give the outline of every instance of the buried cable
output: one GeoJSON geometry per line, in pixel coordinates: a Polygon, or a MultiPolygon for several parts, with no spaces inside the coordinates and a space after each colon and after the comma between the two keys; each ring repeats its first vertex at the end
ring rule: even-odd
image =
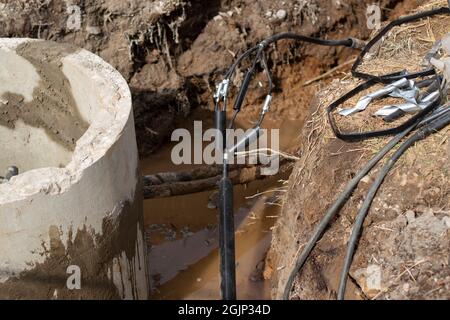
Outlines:
{"type": "Polygon", "coordinates": [[[234,212],[233,214],[233,185],[228,175],[228,163],[226,149],[226,111],[218,110],[214,111],[215,117],[216,138],[217,150],[223,150],[223,171],[221,180],[219,182],[219,236],[220,258],[221,292],[223,300],[236,300],[236,294],[235,258],[234,212]]]}
{"type": "MultiPolygon", "coordinates": [[[[361,179],[365,177],[378,162],[391,150],[407,135],[417,127],[414,125],[393,137],[374,157],[372,157],[366,164],[354,177],[346,186],[318,224],[315,228],[311,236],[301,252],[296,258],[295,263],[288,276],[284,289],[282,299],[285,300],[289,299],[289,295],[295,278],[297,274],[303,266],[318,241],[319,241],[325,230],[336,215],[351,195],[359,183],[361,179]]],[[[429,116],[417,125],[419,128],[428,124],[449,112],[449,107],[442,107],[437,109],[429,116]]]]}
{"type": "Polygon", "coordinates": [[[228,174],[228,163],[239,149],[248,145],[259,137],[261,125],[265,115],[269,110],[272,98],[273,83],[264,50],[269,44],[282,39],[291,39],[309,42],[321,45],[356,47],[355,39],[335,40],[325,40],[298,35],[290,33],[282,33],[271,37],[263,41],[255,47],[248,50],[237,59],[230,68],[222,82],[218,85],[214,98],[215,106],[214,119],[218,137],[222,134],[222,138],[216,138],[218,150],[223,150],[223,173],[219,185],[219,242],[220,260],[221,292],[223,300],[236,300],[236,294],[235,245],[233,203],[233,186],[228,174]],[[263,68],[266,73],[269,88],[265,99],[256,125],[241,139],[233,146],[227,149],[226,124],[226,115],[228,91],[231,77],[240,62],[257,50],[255,58],[250,68],[246,73],[243,81],[238,91],[233,107],[233,113],[228,128],[232,129],[237,116],[240,111],[258,63],[261,62],[263,68]],[[221,101],[223,105],[220,107],[221,101]]]}
{"type": "MultiPolygon", "coordinates": [[[[363,49],[352,67],[352,74],[356,77],[368,80],[339,99],[327,108],[327,112],[330,124],[335,135],[342,140],[357,140],[393,134],[398,134],[378,155],[373,158],[363,170],[370,171],[373,166],[426,116],[434,110],[439,104],[438,98],[404,123],[392,129],[373,131],[362,133],[348,133],[340,132],[333,118],[332,113],[338,106],[361,91],[379,83],[389,83],[402,78],[408,79],[423,78],[427,76],[435,75],[435,70],[431,68],[414,73],[400,72],[379,76],[361,73],[356,70],[367,52],[393,27],[400,24],[414,21],[441,13],[450,13],[450,8],[440,8],[393,21],[368,43],[351,38],[340,40],[327,40],[310,37],[287,32],[274,35],[262,41],[256,46],[248,50],[235,61],[226,74],[224,79],[218,87],[215,97],[216,106],[214,110],[218,111],[220,100],[223,99],[223,106],[222,110],[226,111],[226,101],[231,77],[240,63],[256,51],[256,55],[252,65],[245,75],[244,79],[239,89],[233,108],[233,114],[228,127],[232,128],[237,116],[240,111],[249,87],[249,84],[256,69],[256,65],[261,59],[262,67],[267,74],[270,89],[268,93],[257,123],[252,132],[257,134],[265,114],[268,110],[271,101],[272,81],[263,51],[271,44],[284,39],[299,41],[328,46],[344,46],[355,49],[363,49]]],[[[230,157],[234,157],[234,152],[229,153],[224,147],[224,159],[223,176],[220,183],[221,195],[221,203],[219,207],[221,213],[220,224],[225,236],[226,224],[230,222],[225,219],[226,214],[232,215],[232,191],[229,190],[227,180],[227,163],[230,157]]],[[[341,200],[346,200],[360,180],[352,180],[341,200]]],[[[317,228],[317,239],[313,239],[308,248],[310,252],[315,243],[322,233],[329,221],[317,228]]],[[[334,216],[340,208],[339,204],[329,210],[327,216],[334,216]]],[[[228,252],[230,248],[222,241],[220,249],[221,253],[228,252]]],[[[234,291],[228,292],[222,285],[222,295],[225,299],[227,295],[233,296],[234,291]]],[[[234,275],[229,269],[229,274],[223,274],[222,283],[227,283],[227,277],[234,275]]],[[[289,294],[290,286],[284,293],[285,299],[289,294]]],[[[296,264],[297,271],[304,261],[296,264]]],[[[224,259],[232,269],[229,260],[224,259]]],[[[247,140],[244,140],[243,144],[247,145],[247,140]]],[[[233,236],[233,248],[234,246],[234,234],[233,236]]]]}
{"type": "Polygon", "coordinates": [[[348,244],[347,250],[344,261],[340,278],[337,300],[343,300],[344,298],[348,273],[350,268],[357,243],[360,236],[362,227],[371,205],[374,198],[385,178],[394,165],[407,150],[419,141],[440,130],[449,124],[450,124],[450,110],[448,107],[447,110],[436,119],[418,130],[414,134],[401,144],[397,151],[390,157],[387,163],[383,166],[375,180],[368,191],[365,199],[357,215],[348,244]]]}

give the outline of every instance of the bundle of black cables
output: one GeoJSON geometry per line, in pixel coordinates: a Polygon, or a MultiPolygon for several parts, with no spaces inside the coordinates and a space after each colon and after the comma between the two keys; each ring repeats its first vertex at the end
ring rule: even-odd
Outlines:
{"type": "Polygon", "coordinates": [[[270,44],[283,39],[289,39],[327,46],[345,46],[354,48],[361,43],[358,40],[350,38],[342,40],[326,40],[294,34],[288,32],[275,35],[263,41],[256,46],[248,50],[240,56],[230,68],[226,74],[224,80],[218,85],[215,97],[215,114],[214,118],[216,130],[221,133],[221,139],[216,138],[216,143],[218,143],[218,148],[224,149],[223,170],[223,174],[219,184],[219,236],[220,258],[221,286],[222,298],[226,300],[236,300],[235,259],[234,227],[233,208],[233,189],[231,181],[228,176],[228,168],[229,157],[233,157],[235,152],[243,145],[248,146],[255,139],[259,137],[259,131],[265,115],[269,108],[272,97],[273,83],[264,51],[270,44]],[[268,93],[265,100],[258,120],[255,126],[242,137],[233,147],[227,148],[226,133],[225,128],[233,128],[236,117],[240,111],[251,80],[256,71],[259,62],[261,63],[268,78],[268,93]],[[230,122],[226,125],[226,109],[229,83],[238,65],[251,54],[256,54],[253,62],[244,77],[233,106],[233,113],[230,122]],[[219,105],[222,100],[223,105],[221,109],[219,105]]]}
{"type": "MultiPolygon", "coordinates": [[[[405,71],[381,75],[372,75],[359,72],[358,67],[365,56],[375,44],[394,27],[402,24],[416,21],[428,17],[440,14],[450,14],[450,7],[443,7],[398,19],[388,24],[366,45],[362,41],[352,38],[337,40],[327,40],[295,34],[288,32],[274,35],[264,40],[254,47],[243,53],[230,67],[223,80],[218,86],[215,96],[215,117],[216,129],[223,134],[219,145],[224,149],[223,177],[220,183],[219,224],[219,239],[221,251],[221,261],[222,295],[223,299],[236,299],[235,276],[234,237],[234,225],[232,205],[233,198],[231,181],[228,177],[227,167],[229,156],[234,156],[227,148],[225,128],[233,128],[236,117],[240,111],[249,87],[250,82],[260,62],[268,79],[268,92],[259,118],[254,128],[250,131],[235,145],[248,145],[258,134],[260,126],[268,109],[272,98],[273,84],[272,78],[264,51],[270,45],[280,40],[286,39],[326,46],[343,46],[363,50],[352,68],[352,74],[356,77],[368,80],[340,98],[330,105],[327,110],[329,121],[334,134],[340,139],[351,141],[397,134],[352,180],[341,195],[328,211],[313,233],[312,237],[296,260],[295,265],[290,274],[284,290],[283,298],[288,300],[293,280],[331,220],[336,214],[351,194],[359,182],[382,158],[410,132],[416,128],[421,128],[409,138],[391,158],[380,174],[370,190],[357,218],[350,242],[341,278],[338,297],[342,299],[345,288],[345,284],[348,272],[362,224],[375,194],[389,170],[405,150],[419,140],[423,139],[430,134],[448,124],[450,115],[448,106],[441,108],[437,114],[434,110],[440,105],[440,98],[431,102],[420,112],[397,127],[386,130],[350,133],[341,132],[338,128],[332,115],[333,111],[344,102],[364,90],[377,83],[389,83],[400,78],[422,78],[435,74],[435,70],[431,68],[419,72],[409,73],[405,71]],[[234,102],[231,120],[226,125],[226,114],[229,83],[239,64],[253,54],[254,59],[245,75],[234,102]],[[223,107],[219,108],[222,101],[223,107]]],[[[434,81],[439,81],[439,77],[434,77],[434,81]]]]}
{"type": "Polygon", "coordinates": [[[413,125],[397,135],[391,140],[362,168],[346,186],[343,191],[338,197],[315,228],[310,238],[296,259],[294,266],[291,270],[284,288],[283,299],[288,299],[294,279],[322,235],[330,223],[351,195],[363,177],[367,175],[374,166],[405,137],[412,131],[417,128],[419,129],[403,143],[400,146],[380,171],[376,179],[369,190],[363,204],[358,212],[349,242],[340,279],[338,293],[338,299],[343,299],[344,295],[348,272],[364,220],[370,208],[370,206],[381,184],[389,171],[406,150],[420,140],[424,139],[431,134],[450,124],[450,106],[446,106],[437,109],[417,125],[413,125]]]}

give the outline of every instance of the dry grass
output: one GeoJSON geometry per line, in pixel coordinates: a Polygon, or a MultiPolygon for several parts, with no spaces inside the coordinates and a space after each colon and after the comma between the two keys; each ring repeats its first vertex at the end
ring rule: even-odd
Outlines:
{"type": "MultiPolygon", "coordinates": [[[[377,74],[382,74],[406,69],[410,71],[418,71],[422,69],[421,63],[424,56],[434,43],[438,39],[450,31],[450,16],[440,15],[414,23],[393,28],[389,34],[384,38],[377,50],[377,55],[373,55],[362,64],[361,71],[377,74]]],[[[317,165],[316,159],[320,157],[319,150],[334,137],[326,121],[325,108],[342,94],[349,91],[363,81],[347,75],[342,79],[319,91],[318,96],[318,108],[312,115],[306,125],[307,138],[302,147],[300,163],[297,167],[293,177],[297,185],[301,184],[303,180],[309,178],[304,172],[312,172],[311,164],[317,165]]],[[[365,111],[346,117],[338,115],[336,110],[333,115],[340,130],[347,132],[364,132],[374,130],[386,129],[398,126],[414,115],[406,115],[391,123],[387,123],[379,117],[372,116],[375,111],[384,105],[404,102],[401,98],[387,98],[373,101],[365,111]]],[[[362,146],[364,150],[358,162],[368,159],[385,145],[389,138],[367,139],[362,146]]],[[[382,87],[381,83],[360,93],[343,104],[341,108],[349,108],[354,106],[361,97],[382,87]]],[[[447,1],[440,0],[431,2],[421,7],[416,11],[422,11],[447,5],[447,1]]],[[[438,148],[437,136],[443,137],[439,134],[427,140],[427,144],[433,148],[438,148]]],[[[448,129],[444,131],[444,139],[448,139],[448,129]]],[[[410,153],[417,153],[417,148],[413,148],[410,153]]]]}
{"type": "Polygon", "coordinates": [[[448,4],[447,0],[431,0],[414,10],[414,12],[417,12],[429,10],[436,8],[442,7],[446,7],[448,4]]]}
{"type": "MultiPolygon", "coordinates": [[[[295,232],[295,228],[301,229],[296,234],[298,240],[296,249],[300,250],[311,225],[323,214],[311,206],[310,199],[317,201],[317,207],[322,203],[313,196],[316,191],[328,202],[332,201],[335,194],[328,193],[321,186],[323,172],[332,165],[336,170],[353,172],[359,168],[392,138],[386,137],[366,140],[356,145],[344,145],[333,154],[327,153],[336,142],[330,127],[326,122],[326,107],[340,96],[357,86],[362,81],[348,76],[343,79],[334,81],[327,87],[317,91],[318,106],[304,127],[300,158],[291,177],[291,184],[285,201],[288,205],[284,209],[285,218],[280,219],[277,225],[284,224],[285,232],[295,232]],[[296,221],[298,225],[292,230],[287,222],[296,221]],[[347,158],[343,153],[350,154],[347,158]],[[294,219],[289,215],[293,212],[294,219]]],[[[448,158],[450,154],[450,126],[418,143],[406,152],[389,175],[378,194],[370,213],[371,220],[390,221],[391,207],[397,206],[404,212],[406,208],[418,213],[424,211],[417,208],[420,203],[419,194],[430,201],[426,204],[435,207],[443,212],[449,209],[450,204],[449,173],[448,158]],[[381,201],[393,205],[387,209],[378,205],[381,201]]],[[[424,55],[431,47],[436,39],[450,30],[450,17],[435,17],[429,20],[419,22],[413,27],[402,26],[394,29],[383,41],[378,50],[379,56],[372,56],[373,62],[365,72],[373,72],[378,66],[381,73],[403,70],[407,66],[421,68],[420,64],[424,55]]],[[[337,124],[341,130],[358,132],[397,126],[396,122],[387,124],[382,120],[370,115],[382,105],[399,102],[399,100],[388,98],[371,104],[364,112],[345,117],[334,114],[337,124]]],[[[356,192],[341,211],[339,223],[334,223],[327,232],[326,237],[321,240],[326,248],[348,236],[347,226],[348,217],[353,217],[359,200],[363,197],[364,189],[356,192]]],[[[399,278],[406,274],[411,275],[409,280],[422,290],[425,286],[419,283],[419,278],[412,272],[419,264],[416,262],[405,265],[401,271],[394,274],[398,278],[394,285],[381,292],[374,298],[379,298],[403,287],[404,281],[399,278]]],[[[316,290],[314,285],[310,286],[305,282],[315,281],[313,276],[316,272],[307,269],[309,265],[305,265],[300,283],[296,282],[295,288],[302,288],[302,292],[294,292],[294,296],[302,297],[309,296],[305,288],[316,290]]],[[[322,276],[327,271],[326,280],[334,279],[331,264],[322,253],[316,256],[315,263],[326,263],[321,268],[322,276]]],[[[345,108],[354,106],[360,97],[381,87],[379,84],[360,94],[341,106],[345,108]]],[[[333,185],[332,191],[338,190],[343,186],[345,181],[333,179],[334,171],[329,177],[329,183],[333,185]]],[[[380,232],[374,239],[383,242],[385,229],[374,225],[369,234],[380,232]]],[[[291,264],[290,254],[279,261],[282,269],[291,264]]],[[[377,256],[389,257],[390,253],[383,249],[372,252],[377,256]]],[[[368,264],[369,259],[365,257],[362,261],[355,260],[354,265],[361,267],[368,264]]],[[[369,175],[373,176],[388,157],[385,157],[369,175]]],[[[434,5],[446,5],[446,1],[433,1],[434,5]]],[[[284,270],[279,277],[281,280],[288,271],[284,270]]],[[[366,250],[367,243],[362,243],[361,247],[366,250]]],[[[403,117],[399,122],[403,122],[407,119],[403,117]]],[[[425,295],[435,291],[426,291],[425,295]]]]}
{"type": "MultiPolygon", "coordinates": [[[[362,72],[378,75],[406,70],[410,72],[419,71],[424,69],[422,62],[426,54],[431,48],[437,39],[442,38],[446,33],[450,32],[450,15],[440,15],[429,18],[423,19],[417,22],[403,25],[393,28],[372,50],[363,61],[359,69],[362,72]]],[[[374,112],[383,106],[390,104],[400,103],[405,102],[401,99],[397,98],[386,98],[373,101],[364,112],[357,113],[347,117],[342,117],[335,112],[334,115],[339,128],[343,131],[348,132],[360,132],[381,129],[388,129],[400,125],[413,115],[407,115],[390,123],[385,122],[379,117],[372,116],[374,112]]],[[[372,92],[382,87],[382,85],[377,85],[362,92],[344,103],[341,108],[350,108],[355,106],[358,100],[367,93],[372,92]]],[[[421,11],[443,6],[447,6],[447,1],[441,0],[437,1],[432,1],[416,10],[421,11]]],[[[349,91],[361,82],[353,79],[340,85],[349,91]]]]}
{"type": "MultiPolygon", "coordinates": [[[[406,70],[410,72],[423,70],[422,61],[425,55],[431,48],[436,40],[441,38],[450,31],[450,15],[438,15],[436,16],[422,19],[414,23],[409,23],[392,28],[385,37],[376,45],[371,50],[362,63],[359,70],[368,73],[377,75],[406,70]]],[[[448,6],[447,1],[441,0],[437,1],[433,1],[419,8],[417,11],[424,11],[435,7],[448,6]]]]}

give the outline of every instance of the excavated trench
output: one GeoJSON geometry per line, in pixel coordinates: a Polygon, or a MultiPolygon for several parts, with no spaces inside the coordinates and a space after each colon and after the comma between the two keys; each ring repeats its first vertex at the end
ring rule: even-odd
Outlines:
{"type": "MultiPolygon", "coordinates": [[[[217,244],[217,211],[211,203],[214,196],[209,191],[190,195],[180,196],[164,199],[146,200],[144,205],[149,253],[152,299],[197,299],[220,298],[218,269],[219,259],[217,244]]],[[[272,110],[264,124],[264,128],[280,128],[280,150],[296,155],[301,142],[299,136],[314,99],[315,93],[337,76],[349,70],[350,64],[346,63],[355,55],[354,51],[282,43],[276,50],[271,51],[270,62],[275,70],[275,80],[277,87],[272,110]],[[334,73],[309,85],[304,84],[335,66],[339,66],[334,73]]],[[[273,266],[266,264],[266,255],[271,243],[271,233],[279,216],[292,166],[287,166],[281,173],[266,180],[235,186],[236,239],[238,299],[272,299],[272,282],[273,266]]],[[[205,81],[204,66],[196,65],[208,60],[209,33],[217,27],[213,22],[201,36],[203,49],[195,47],[182,54],[179,62],[189,84],[188,96],[194,94],[198,105],[185,120],[171,119],[174,128],[187,128],[192,133],[194,120],[201,120],[206,128],[212,128],[211,89],[204,88],[205,81]],[[186,58],[192,64],[190,73],[183,70],[186,58]]],[[[170,159],[170,152],[175,143],[163,144],[163,148],[141,161],[143,174],[153,174],[159,172],[189,170],[191,166],[174,166],[170,159]]],[[[259,72],[249,94],[239,126],[245,128],[251,127],[251,118],[256,118],[264,91],[258,88],[257,82],[264,83],[265,76],[259,72]]],[[[337,38],[350,34],[367,37],[367,30],[361,30],[357,21],[343,22],[338,32],[329,32],[327,38],[337,38]]],[[[390,12],[392,18],[410,7],[403,5],[390,12]]],[[[218,77],[209,74],[209,81],[218,77]]],[[[326,30],[325,26],[319,29],[326,30]]],[[[227,18],[216,19],[220,21],[227,18]]]]}
{"type": "MultiPolygon", "coordinates": [[[[150,275],[152,287],[152,299],[220,299],[218,268],[219,261],[216,198],[216,192],[206,191],[198,193],[161,199],[145,200],[144,205],[145,223],[147,227],[147,239],[149,246],[150,275]]],[[[283,192],[285,182],[289,176],[290,168],[284,168],[279,174],[260,181],[255,181],[245,185],[236,185],[234,189],[234,208],[236,216],[236,247],[238,299],[270,299],[270,285],[264,278],[265,257],[271,241],[271,230],[280,210],[280,198],[283,192]]],[[[140,162],[143,175],[171,171],[177,172],[192,169],[191,165],[173,165],[170,156],[174,143],[170,143],[154,154],[140,162]]],[[[298,143],[293,137],[303,122],[298,120],[284,121],[280,134],[280,149],[289,150],[298,143]]],[[[197,110],[178,126],[192,131],[193,121],[203,120],[203,125],[212,125],[211,113],[203,110],[197,110]]]]}

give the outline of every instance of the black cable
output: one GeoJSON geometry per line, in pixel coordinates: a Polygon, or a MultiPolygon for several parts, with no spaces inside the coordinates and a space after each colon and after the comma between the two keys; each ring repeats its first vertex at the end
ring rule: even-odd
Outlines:
{"type": "Polygon", "coordinates": [[[348,272],[350,268],[357,243],[360,235],[364,220],[368,213],[373,200],[382,183],[389,172],[394,165],[407,149],[414,145],[417,142],[440,130],[449,124],[450,124],[450,111],[448,108],[445,113],[417,131],[403,143],[400,146],[396,152],[390,157],[388,161],[383,167],[368,191],[367,195],[357,215],[349,241],[340,279],[338,293],[338,299],[341,300],[344,298],[345,291],[348,272]]]}
{"type": "Polygon", "coordinates": [[[263,48],[259,48],[259,49],[253,62],[251,67],[250,68],[246,73],[243,80],[237,96],[235,102],[233,106],[233,110],[237,110],[238,113],[241,110],[242,104],[244,100],[248,90],[252,77],[253,77],[256,70],[257,64],[259,60],[261,57],[263,50],[263,48]]]}
{"type": "Polygon", "coordinates": [[[266,55],[263,51],[262,53],[261,61],[264,71],[265,71],[268,82],[268,93],[269,95],[272,93],[273,89],[273,81],[268,65],[268,63],[266,55]]]}
{"type": "Polygon", "coordinates": [[[234,124],[237,116],[238,114],[238,110],[233,110],[233,115],[232,113],[231,120],[229,122],[228,129],[232,129],[234,128],[234,124]]]}
{"type": "MultiPolygon", "coordinates": [[[[413,125],[397,135],[392,139],[373,157],[367,163],[354,177],[347,185],[335,201],[315,228],[310,238],[301,253],[296,259],[295,265],[289,275],[283,291],[283,299],[285,300],[289,299],[289,295],[294,281],[297,274],[304,264],[318,241],[327,227],[345,203],[359,183],[362,178],[367,175],[374,166],[393,148],[408,134],[417,126],[413,125]]],[[[448,107],[443,107],[438,109],[426,119],[419,123],[417,127],[421,127],[427,124],[446,113],[450,111],[448,107]]]]}
{"type": "Polygon", "coordinates": [[[282,32],[284,33],[279,33],[270,37],[266,38],[265,40],[260,43],[260,46],[266,47],[272,43],[276,42],[280,40],[287,39],[315,44],[319,45],[328,46],[341,46],[354,47],[354,39],[350,38],[339,40],[328,40],[312,37],[297,34],[290,32],[282,32]]]}
{"type": "MultiPolygon", "coordinates": [[[[273,85],[273,80],[269,69],[267,60],[266,56],[263,51],[262,53],[261,62],[264,70],[266,74],[268,82],[268,92],[266,98],[267,100],[267,97],[271,97],[268,99],[270,100],[268,103],[270,104],[272,97],[273,85]]],[[[261,110],[259,119],[258,120],[255,126],[255,127],[259,127],[261,126],[265,116],[266,111],[268,110],[264,110],[264,106],[263,105],[263,110],[261,110]]],[[[267,101],[263,102],[266,103],[266,102],[267,101]]]]}
{"type": "MultiPolygon", "coordinates": [[[[379,82],[387,83],[399,78],[404,77],[411,79],[435,74],[434,68],[410,74],[406,72],[399,72],[382,76],[376,76],[358,72],[357,68],[370,48],[381,39],[383,35],[396,25],[417,20],[437,14],[450,12],[450,8],[442,8],[398,19],[392,22],[364,47],[360,55],[352,67],[352,72],[355,77],[369,79],[369,81],[359,86],[339,99],[327,108],[327,112],[330,124],[336,136],[344,140],[357,140],[390,134],[399,134],[364,167],[361,173],[371,168],[428,114],[434,110],[439,103],[438,99],[432,104],[396,128],[362,133],[352,133],[348,134],[340,132],[331,114],[338,106],[359,92],[379,82]]],[[[219,92],[215,107],[216,113],[219,109],[218,105],[222,94],[224,101],[223,110],[226,110],[226,100],[229,81],[235,70],[242,61],[256,50],[258,51],[251,67],[247,72],[235,101],[233,114],[229,128],[233,127],[235,119],[241,108],[257,63],[261,58],[263,66],[267,73],[269,81],[269,103],[271,98],[270,93],[272,89],[272,81],[263,52],[266,47],[275,42],[284,39],[288,39],[329,46],[346,46],[352,48],[360,47],[361,42],[355,39],[350,38],[342,40],[327,40],[300,35],[289,32],[285,32],[271,36],[245,52],[233,64],[225,75],[225,80],[227,84],[225,92],[219,92]]],[[[352,179],[343,195],[327,213],[324,219],[316,229],[314,238],[308,244],[304,251],[305,255],[301,254],[301,259],[297,261],[295,270],[299,270],[318,239],[325,229],[331,219],[337,212],[347,198],[358,184],[359,180],[352,179]]],[[[285,288],[284,295],[287,299],[295,274],[291,274],[288,280],[289,286],[285,288]]],[[[227,178],[227,164],[224,160],[223,180],[227,178]]],[[[222,200],[222,207],[226,207],[227,200],[224,194],[222,200]]],[[[264,112],[262,112],[258,122],[258,127],[263,120],[264,112]]]]}
{"type": "Polygon", "coordinates": [[[328,40],[296,34],[291,32],[284,32],[272,36],[264,40],[257,45],[248,50],[238,57],[238,59],[234,62],[225,75],[225,79],[230,79],[232,76],[237,66],[247,57],[252,53],[258,49],[263,50],[268,46],[273,43],[280,40],[285,39],[289,39],[299,41],[307,42],[320,45],[329,46],[341,46],[354,47],[355,43],[355,40],[351,38],[340,40],[328,40]]]}
{"type": "MultiPolygon", "coordinates": [[[[266,57],[264,51],[269,45],[280,40],[292,40],[306,42],[319,45],[330,46],[346,46],[354,49],[357,40],[350,38],[339,40],[329,40],[306,36],[288,32],[283,32],[269,37],[262,41],[256,46],[243,53],[233,64],[225,75],[224,81],[225,80],[229,82],[238,65],[246,58],[254,52],[257,51],[256,55],[250,68],[247,72],[242,83],[236,98],[233,108],[236,112],[233,114],[232,123],[229,124],[228,128],[232,128],[235,119],[240,110],[248,89],[249,84],[256,70],[256,66],[260,59],[268,79],[268,95],[270,95],[273,89],[273,81],[268,66],[266,57]]],[[[264,116],[263,112],[257,123],[261,124],[264,116]]],[[[224,103],[223,110],[226,109],[226,97],[224,97],[224,103]]],[[[216,102],[216,108],[218,108],[218,104],[216,102]]]]}
{"type": "Polygon", "coordinates": [[[233,63],[227,72],[224,77],[226,79],[231,79],[232,75],[234,74],[235,70],[240,63],[252,53],[259,48],[256,46],[248,50],[239,56],[237,60],[233,63]]]}
{"type": "MultiPolygon", "coordinates": [[[[410,79],[436,74],[433,68],[413,73],[409,73],[405,71],[382,75],[371,75],[356,71],[364,58],[364,57],[377,42],[394,27],[406,23],[412,22],[439,14],[450,14],[450,9],[447,7],[442,7],[413,15],[400,18],[393,21],[385,27],[366,45],[362,49],[361,53],[355,62],[352,67],[352,74],[356,77],[369,80],[368,82],[358,87],[334,103],[328,109],[328,116],[334,132],[337,137],[344,140],[359,140],[374,137],[399,133],[418,121],[426,115],[431,110],[427,110],[414,117],[407,122],[393,129],[374,131],[361,134],[355,133],[346,134],[339,131],[331,114],[332,111],[345,101],[364,89],[376,83],[388,83],[403,77],[410,79]]],[[[254,67],[258,61],[263,50],[271,44],[284,39],[306,42],[319,45],[330,46],[344,46],[352,48],[360,47],[357,39],[350,38],[338,40],[329,40],[301,35],[290,32],[284,32],[269,37],[262,41],[256,46],[246,51],[234,62],[225,75],[225,80],[230,80],[238,65],[246,58],[255,51],[258,50],[257,56],[254,60],[253,66],[247,74],[239,93],[236,98],[235,109],[239,111],[246,94],[252,73],[255,71],[254,67]]]]}
{"type": "Polygon", "coordinates": [[[436,106],[432,106],[427,110],[423,110],[409,119],[404,123],[396,127],[385,130],[380,130],[364,132],[344,132],[340,131],[331,112],[358,93],[378,83],[383,83],[388,84],[393,82],[402,78],[413,79],[436,75],[435,68],[430,68],[416,72],[411,72],[403,71],[380,75],[367,74],[358,70],[365,57],[378,42],[395,27],[400,25],[417,21],[426,18],[441,14],[450,14],[450,7],[443,7],[434,9],[399,18],[391,22],[383,28],[366,44],[352,67],[351,72],[354,77],[367,80],[368,81],[358,86],[331,104],[327,109],[328,119],[334,133],[339,139],[347,141],[356,141],[376,137],[397,134],[404,130],[415,122],[416,123],[436,106]]]}
{"type": "Polygon", "coordinates": [[[295,266],[291,271],[286,282],[283,294],[283,300],[288,300],[293,282],[297,274],[304,264],[313,249],[325,230],[350,196],[359,183],[362,178],[367,175],[374,166],[404,137],[415,127],[410,127],[401,133],[396,135],[393,139],[370,160],[355,176],[347,185],[343,191],[328,210],[325,215],[315,228],[312,235],[306,244],[300,255],[296,259],[295,266]]]}
{"type": "MultiPolygon", "coordinates": [[[[299,41],[304,41],[321,45],[336,46],[346,45],[350,47],[354,44],[352,39],[338,40],[325,40],[288,33],[281,33],[266,39],[257,46],[246,51],[235,61],[226,74],[224,79],[218,90],[215,102],[215,115],[216,129],[220,131],[224,134],[224,128],[227,127],[224,123],[229,82],[238,65],[246,58],[256,51],[257,52],[251,66],[245,76],[237,95],[233,108],[233,114],[228,127],[232,128],[247,93],[250,82],[256,70],[256,66],[260,60],[268,78],[269,92],[267,96],[257,125],[252,132],[257,134],[265,113],[271,100],[271,93],[273,89],[273,81],[268,66],[264,50],[267,46],[276,41],[283,39],[293,39],[299,41]],[[219,105],[221,99],[223,99],[223,106],[221,111],[219,105]]],[[[231,182],[228,176],[228,154],[226,137],[224,137],[223,145],[224,151],[223,172],[222,178],[219,184],[220,201],[219,206],[219,230],[220,254],[221,260],[220,265],[222,298],[226,300],[234,300],[236,297],[235,268],[233,206],[233,190],[231,182]]]]}
{"type": "Polygon", "coordinates": [[[417,72],[411,73],[404,71],[381,75],[373,75],[358,71],[358,69],[365,57],[374,46],[393,28],[400,25],[417,21],[421,19],[431,17],[440,14],[450,14],[450,7],[442,7],[435,9],[422,12],[412,15],[402,17],[391,22],[379,31],[375,37],[370,40],[363,49],[352,67],[352,75],[357,78],[369,80],[371,79],[383,83],[390,83],[406,76],[410,78],[414,78],[423,77],[435,74],[435,70],[431,68],[417,72]]]}
{"type": "MultiPolygon", "coordinates": [[[[256,46],[246,51],[242,54],[236,60],[231,66],[225,75],[223,81],[227,81],[229,82],[237,67],[241,62],[257,49],[259,48],[256,46]]],[[[226,110],[226,105],[228,92],[228,88],[226,88],[225,92],[217,92],[218,96],[216,100],[215,101],[215,105],[214,110],[219,110],[220,98],[223,97],[223,110],[226,110]]]]}
{"type": "MultiPolygon", "coordinates": [[[[436,100],[434,103],[423,109],[408,119],[403,123],[395,127],[386,129],[361,132],[362,131],[350,132],[342,132],[337,125],[333,115],[333,111],[340,107],[345,102],[364,90],[366,90],[378,83],[376,79],[371,79],[359,85],[332,103],[327,108],[327,113],[328,121],[335,136],[342,140],[351,142],[364,140],[370,138],[392,135],[396,134],[417,123],[440,104],[440,99],[436,100]]],[[[436,87],[440,87],[441,77],[435,75],[433,79],[438,83],[436,87]]],[[[410,78],[410,75],[405,75],[404,78],[410,78]]]]}

